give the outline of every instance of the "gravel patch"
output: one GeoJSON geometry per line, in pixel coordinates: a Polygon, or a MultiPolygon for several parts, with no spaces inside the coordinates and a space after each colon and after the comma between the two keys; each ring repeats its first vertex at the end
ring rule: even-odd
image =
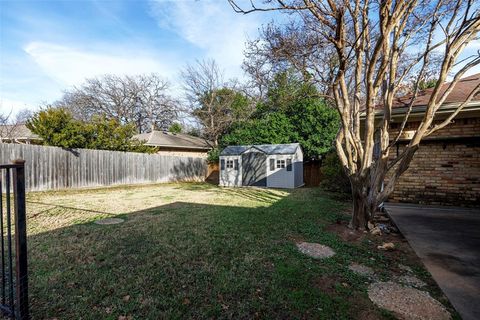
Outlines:
{"type": "Polygon", "coordinates": [[[414,276],[410,275],[405,275],[398,277],[398,281],[403,284],[408,286],[420,288],[426,286],[426,283],[414,276]]]}
{"type": "Polygon", "coordinates": [[[371,268],[367,266],[360,264],[352,263],[349,267],[350,270],[356,274],[367,277],[373,277],[374,275],[374,270],[371,268]]]}
{"type": "Polygon", "coordinates": [[[404,271],[411,273],[413,272],[411,268],[411,267],[401,264],[398,264],[398,268],[404,271]]]}
{"type": "Polygon", "coordinates": [[[331,257],[336,254],[335,253],[330,247],[316,243],[300,242],[302,243],[297,243],[297,248],[298,248],[300,252],[309,256],[316,259],[322,259],[326,258],[331,257]]]}
{"type": "Polygon", "coordinates": [[[369,285],[368,294],[370,300],[381,308],[391,311],[398,315],[403,319],[408,320],[442,320],[450,319],[450,315],[443,305],[433,298],[426,292],[416,289],[391,282],[380,282],[369,285]]]}
{"type": "Polygon", "coordinates": [[[97,220],[96,219],[95,224],[104,225],[109,225],[118,224],[124,222],[124,219],[118,218],[107,218],[103,219],[97,220]]]}

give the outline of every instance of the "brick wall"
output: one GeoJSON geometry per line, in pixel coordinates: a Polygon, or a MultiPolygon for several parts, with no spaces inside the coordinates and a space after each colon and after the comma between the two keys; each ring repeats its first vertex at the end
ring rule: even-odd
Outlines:
{"type": "MultiPolygon", "coordinates": [[[[480,206],[480,118],[458,119],[456,122],[439,131],[429,140],[422,142],[420,147],[411,163],[409,168],[400,178],[390,201],[395,202],[404,202],[443,205],[480,206]]],[[[398,152],[401,153],[406,143],[402,142],[398,146],[398,152]]],[[[392,158],[397,155],[393,153],[392,158]]]]}
{"type": "MultiPolygon", "coordinates": [[[[455,119],[454,122],[442,129],[437,131],[428,137],[427,139],[431,139],[461,137],[473,137],[475,136],[480,138],[480,118],[465,118],[463,119],[455,119]]],[[[402,137],[408,137],[409,135],[413,135],[415,129],[418,128],[419,122],[415,121],[406,124],[402,137]]],[[[400,123],[394,123],[390,125],[392,129],[389,135],[393,138],[396,134],[400,123]]],[[[442,121],[437,121],[433,124],[441,122],[442,121]]]]}

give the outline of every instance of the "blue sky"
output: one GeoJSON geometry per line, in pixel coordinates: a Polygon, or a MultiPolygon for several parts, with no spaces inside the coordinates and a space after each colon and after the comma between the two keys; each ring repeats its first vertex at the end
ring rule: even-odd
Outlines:
{"type": "MultiPolygon", "coordinates": [[[[262,24],[278,18],[278,14],[268,13],[242,15],[234,13],[226,0],[144,0],[58,0],[54,1],[42,0],[0,0],[0,114],[25,108],[35,109],[43,103],[50,103],[60,98],[63,91],[80,84],[87,78],[109,73],[120,74],[136,74],[157,72],[172,83],[174,92],[180,93],[179,72],[187,63],[193,63],[197,59],[214,58],[224,70],[227,78],[242,77],[241,66],[246,39],[256,37],[262,24]]],[[[475,41],[462,55],[467,56],[480,49],[480,41],[475,41]]],[[[480,72],[480,66],[467,73],[480,72]]]]}
{"type": "Polygon", "coordinates": [[[225,0],[133,1],[94,1],[80,0],[46,1],[42,0],[30,1],[0,1],[0,112],[7,112],[25,107],[34,109],[45,102],[51,102],[60,98],[64,90],[82,83],[85,78],[108,73],[123,74],[134,74],[156,72],[168,79],[178,91],[178,72],[188,63],[192,63],[197,59],[214,58],[225,71],[226,77],[242,77],[241,66],[246,38],[255,38],[261,25],[271,19],[271,15],[236,15],[225,0]]]}

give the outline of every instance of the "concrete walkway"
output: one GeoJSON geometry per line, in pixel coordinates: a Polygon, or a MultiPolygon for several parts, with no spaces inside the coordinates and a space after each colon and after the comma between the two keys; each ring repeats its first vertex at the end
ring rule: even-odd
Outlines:
{"type": "Polygon", "coordinates": [[[464,320],[480,319],[480,209],[470,209],[397,204],[386,204],[386,208],[395,223],[422,261],[435,280],[464,320]]]}

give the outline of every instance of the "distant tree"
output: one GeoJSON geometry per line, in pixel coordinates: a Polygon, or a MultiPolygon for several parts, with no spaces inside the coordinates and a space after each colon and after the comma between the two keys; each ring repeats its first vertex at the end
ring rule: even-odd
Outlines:
{"type": "Polygon", "coordinates": [[[178,123],[177,122],[173,123],[169,128],[168,131],[172,133],[181,133],[182,131],[182,126],[178,123]]]}
{"type": "Polygon", "coordinates": [[[24,142],[16,139],[16,132],[21,125],[25,124],[28,119],[32,116],[32,111],[28,109],[21,109],[14,116],[12,110],[8,113],[4,113],[0,114],[0,142],[6,141],[11,142],[20,143],[24,142]]]}
{"type": "Polygon", "coordinates": [[[38,112],[30,119],[26,123],[27,128],[42,138],[44,144],[52,146],[57,146],[65,148],[80,148],[85,147],[88,137],[81,122],[74,119],[70,112],[62,108],[57,108],[49,107],[46,109],[38,112]]]}
{"type": "Polygon", "coordinates": [[[298,141],[298,134],[287,115],[280,113],[272,113],[258,119],[252,119],[248,121],[237,124],[230,133],[225,135],[222,139],[221,144],[224,145],[237,145],[260,144],[278,144],[294,142],[298,141]]]}
{"type": "Polygon", "coordinates": [[[76,119],[87,121],[91,120],[94,116],[104,116],[110,119],[114,119],[123,124],[133,124],[139,133],[149,131],[153,129],[167,129],[179,116],[180,110],[178,102],[168,94],[169,83],[156,74],[127,76],[105,75],[101,77],[88,79],[83,85],[65,93],[63,98],[55,105],[69,110],[76,119]]]}
{"type": "Polygon", "coordinates": [[[24,108],[18,111],[15,116],[15,120],[14,122],[18,124],[25,124],[33,115],[33,114],[32,110],[24,108]]]}
{"type": "Polygon", "coordinates": [[[27,121],[26,126],[34,133],[40,136],[43,140],[44,144],[52,146],[56,146],[64,148],[82,148],[121,151],[151,152],[154,149],[141,145],[143,144],[139,141],[132,138],[136,132],[134,124],[121,125],[116,119],[109,119],[104,116],[98,115],[92,117],[91,121],[87,122],[75,119],[69,111],[63,108],[49,107],[36,113],[27,121]]]}
{"type": "Polygon", "coordinates": [[[251,104],[248,98],[237,89],[235,84],[227,83],[223,78],[223,74],[214,60],[209,60],[205,61],[199,61],[194,65],[189,65],[183,70],[181,74],[184,84],[185,97],[189,107],[190,114],[195,117],[202,126],[206,138],[212,142],[214,146],[218,146],[219,137],[226,132],[234,122],[247,118],[253,110],[253,104],[251,104]]]}
{"type": "Polygon", "coordinates": [[[235,125],[231,131],[222,138],[221,145],[242,144],[275,143],[287,143],[300,142],[307,158],[316,158],[332,150],[333,144],[339,125],[339,117],[336,111],[325,103],[314,86],[310,83],[305,82],[302,77],[292,71],[284,71],[275,75],[269,84],[265,99],[257,105],[257,109],[250,120],[235,125]]]}

